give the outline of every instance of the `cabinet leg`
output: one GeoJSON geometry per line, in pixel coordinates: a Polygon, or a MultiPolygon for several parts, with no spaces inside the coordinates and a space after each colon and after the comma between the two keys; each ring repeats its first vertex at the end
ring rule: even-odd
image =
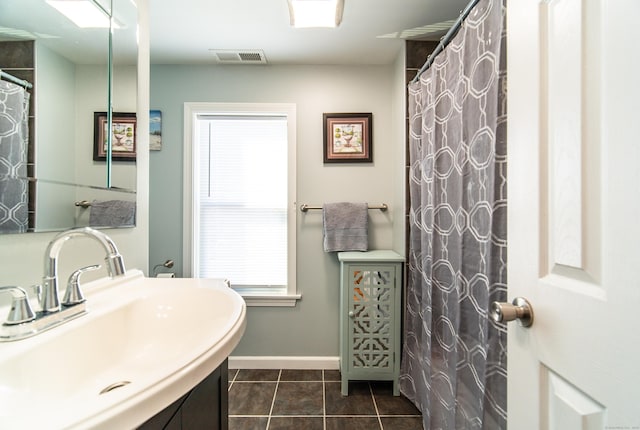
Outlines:
{"type": "Polygon", "coordinates": [[[342,379],[341,386],[341,394],[344,396],[348,396],[348,380],[343,377],[342,379]]]}
{"type": "Polygon", "coordinates": [[[393,380],[393,395],[396,396],[400,396],[399,383],[398,379],[397,378],[393,380]]]}

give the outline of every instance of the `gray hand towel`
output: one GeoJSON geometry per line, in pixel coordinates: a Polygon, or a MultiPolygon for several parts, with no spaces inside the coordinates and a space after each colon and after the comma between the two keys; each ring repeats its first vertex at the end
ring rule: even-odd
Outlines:
{"type": "Polygon", "coordinates": [[[90,214],[89,225],[93,227],[110,227],[135,226],[136,201],[130,201],[118,200],[100,201],[94,200],[91,205],[90,214]]]}
{"type": "Polygon", "coordinates": [[[368,207],[367,203],[354,203],[342,202],[340,203],[327,203],[323,205],[323,244],[325,252],[340,251],[368,251],[368,207]]]}

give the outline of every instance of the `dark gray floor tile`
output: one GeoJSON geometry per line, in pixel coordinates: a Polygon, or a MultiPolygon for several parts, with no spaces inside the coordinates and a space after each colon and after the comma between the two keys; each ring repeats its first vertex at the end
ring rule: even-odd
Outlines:
{"type": "Polygon", "coordinates": [[[229,417],[229,430],[266,430],[268,421],[268,417],[229,417]]]}
{"type": "Polygon", "coordinates": [[[393,387],[392,382],[372,382],[371,385],[378,410],[380,415],[420,415],[420,411],[407,399],[403,396],[393,396],[393,387]]]}
{"type": "Polygon", "coordinates": [[[233,382],[233,381],[235,377],[238,372],[238,370],[236,369],[229,369],[228,372],[228,379],[229,383],[233,382]]]}
{"type": "Polygon", "coordinates": [[[273,415],[323,415],[323,388],[321,382],[279,382],[273,409],[273,415]]]}
{"type": "Polygon", "coordinates": [[[230,386],[229,395],[230,430],[266,430],[268,425],[270,430],[298,429],[303,430],[422,430],[422,418],[420,413],[411,402],[402,396],[396,397],[392,395],[392,383],[385,381],[349,381],[349,396],[341,396],[340,372],[335,370],[268,370],[242,369],[237,371],[232,369],[229,373],[230,386]],[[380,413],[380,420],[376,415],[373,398],[380,413]],[[273,416],[268,417],[273,403],[273,416]],[[323,378],[325,403],[323,406],[323,378]],[[323,412],[328,416],[323,419],[323,412]]]}
{"type": "Polygon", "coordinates": [[[277,382],[281,370],[275,369],[240,369],[236,377],[236,381],[270,381],[277,382]]]}
{"type": "Polygon", "coordinates": [[[325,383],[326,411],[326,415],[375,415],[376,413],[373,403],[373,399],[369,388],[369,384],[365,382],[351,382],[349,386],[349,396],[342,396],[341,391],[341,385],[338,381],[325,383]]]}
{"type": "Polygon", "coordinates": [[[423,426],[422,417],[381,417],[382,425],[384,430],[422,430],[423,426]]]}
{"type": "Polygon", "coordinates": [[[236,381],[229,391],[229,415],[269,415],[276,386],[276,383],[268,382],[238,382],[236,381]]]}
{"type": "Polygon", "coordinates": [[[380,430],[381,428],[377,417],[326,417],[326,430],[380,430]]]}
{"type": "Polygon", "coordinates": [[[340,371],[336,370],[324,370],[324,378],[325,382],[328,381],[341,381],[341,376],[340,371]]]}
{"type": "Polygon", "coordinates": [[[322,370],[301,370],[287,369],[283,369],[280,378],[281,381],[322,381],[322,370]]]}
{"type": "Polygon", "coordinates": [[[269,430],[323,430],[324,426],[323,417],[271,417],[269,426],[269,430]]]}

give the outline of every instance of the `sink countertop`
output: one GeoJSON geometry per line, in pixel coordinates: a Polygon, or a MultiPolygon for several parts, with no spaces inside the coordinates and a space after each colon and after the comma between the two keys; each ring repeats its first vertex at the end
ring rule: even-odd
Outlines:
{"type": "Polygon", "coordinates": [[[246,306],[243,299],[220,279],[164,278],[146,278],[140,270],[130,270],[121,278],[113,279],[103,278],[83,285],[88,313],[61,326],[27,339],[0,344],[0,421],[12,429],[31,428],[99,429],[135,428],[190,390],[215,369],[230,355],[244,333],[246,321],[246,306]],[[105,387],[123,381],[131,382],[104,394],[99,394],[105,387]]]}

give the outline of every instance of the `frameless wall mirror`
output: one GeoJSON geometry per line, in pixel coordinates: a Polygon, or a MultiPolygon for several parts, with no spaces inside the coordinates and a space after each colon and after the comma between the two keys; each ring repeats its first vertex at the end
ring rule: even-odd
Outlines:
{"type": "Polygon", "coordinates": [[[0,122],[0,233],[52,231],[87,225],[98,227],[135,226],[136,143],[137,71],[137,10],[134,0],[1,0],[0,6],[0,90],[13,96],[0,98],[8,103],[28,100],[26,117],[0,122]],[[82,22],[82,18],[72,18],[68,9],[78,6],[92,11],[99,21],[82,22]],[[23,99],[13,93],[22,86],[11,82],[13,77],[33,85],[25,90],[23,99]],[[118,122],[111,112],[127,113],[127,122],[118,122]],[[102,121],[101,113],[110,121],[102,121]]]}

